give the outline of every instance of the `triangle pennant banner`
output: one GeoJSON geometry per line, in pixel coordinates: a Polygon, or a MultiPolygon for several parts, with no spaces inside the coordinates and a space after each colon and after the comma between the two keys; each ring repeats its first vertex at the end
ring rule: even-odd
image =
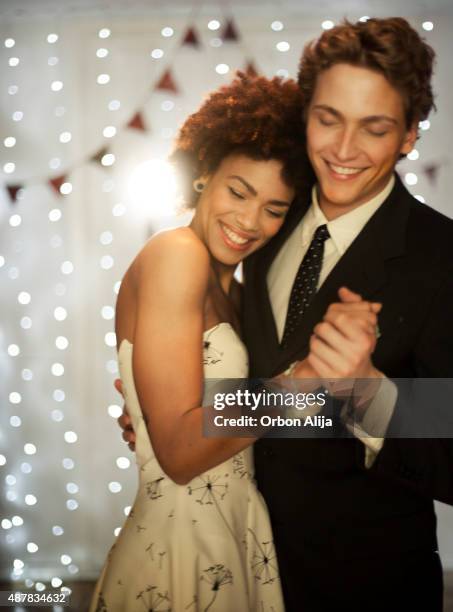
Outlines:
{"type": "Polygon", "coordinates": [[[197,48],[200,46],[200,41],[198,36],[194,28],[190,27],[186,32],[183,39],[182,45],[190,45],[197,48]]]}
{"type": "Polygon", "coordinates": [[[50,185],[58,195],[62,195],[60,191],[60,188],[62,184],[66,182],[66,175],[62,175],[53,179],[49,179],[48,183],[50,184],[50,185]]]}
{"type": "Polygon", "coordinates": [[[237,41],[239,40],[239,36],[235,25],[232,19],[231,19],[229,20],[228,20],[224,30],[221,37],[224,42],[229,41],[237,41]]]}
{"type": "Polygon", "coordinates": [[[423,167],[423,171],[425,175],[428,179],[432,185],[436,185],[437,181],[437,178],[441,163],[434,163],[432,164],[426,165],[423,167]]]}
{"type": "Polygon", "coordinates": [[[138,111],[127,124],[127,127],[131,129],[135,129],[140,131],[147,132],[148,130],[144,122],[142,115],[140,111],[138,111]]]}
{"type": "Polygon", "coordinates": [[[90,160],[99,164],[102,165],[101,162],[102,158],[109,152],[108,147],[103,147],[93,155],[90,159],[90,160]]]}
{"type": "Polygon", "coordinates": [[[258,76],[258,72],[253,61],[248,61],[245,68],[245,73],[249,76],[255,77],[258,76]]]}
{"type": "Polygon", "coordinates": [[[171,70],[167,70],[162,76],[156,85],[154,90],[169,91],[175,94],[179,93],[179,90],[175,82],[171,73],[171,70]]]}
{"type": "Polygon", "coordinates": [[[17,199],[17,194],[19,190],[24,186],[20,185],[6,185],[7,190],[11,201],[13,203],[15,203],[17,199]]]}

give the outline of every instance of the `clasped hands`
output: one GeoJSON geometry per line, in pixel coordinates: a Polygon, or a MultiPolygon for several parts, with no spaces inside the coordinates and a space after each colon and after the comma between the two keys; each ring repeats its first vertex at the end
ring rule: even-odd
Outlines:
{"type": "Polygon", "coordinates": [[[310,350],[308,356],[294,365],[291,374],[296,378],[319,378],[332,382],[336,379],[364,379],[379,378],[383,376],[373,365],[371,356],[376,346],[377,338],[378,320],[377,316],[382,308],[382,304],[363,300],[361,296],[342,286],[338,293],[341,301],[330,305],[322,321],[315,326],[309,345],[310,350]]]}
{"type": "MultiPolygon", "coordinates": [[[[291,370],[291,377],[302,379],[311,379],[326,387],[332,395],[352,393],[355,379],[380,379],[384,375],[374,367],[371,357],[377,343],[377,316],[382,308],[382,304],[363,300],[361,296],[342,286],[338,293],[340,301],[330,305],[322,321],[315,326],[310,341],[308,357],[295,363],[291,370]]],[[[122,415],[117,420],[123,431],[122,436],[131,450],[135,451],[135,434],[125,405],[122,415]]],[[[367,388],[360,391],[363,396],[370,397],[375,393],[367,388]]],[[[116,379],[114,384],[118,392],[122,393],[122,385],[120,380],[116,379]]],[[[358,398],[357,405],[365,405],[358,398]]]]}

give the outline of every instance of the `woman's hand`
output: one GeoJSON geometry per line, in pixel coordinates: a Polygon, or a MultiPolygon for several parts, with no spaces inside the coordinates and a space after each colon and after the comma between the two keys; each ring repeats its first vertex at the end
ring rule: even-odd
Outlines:
{"type": "MultiPolygon", "coordinates": [[[[127,406],[123,405],[123,414],[117,419],[117,421],[122,430],[122,437],[124,441],[128,443],[129,449],[133,452],[135,451],[135,447],[136,437],[135,433],[133,429],[131,420],[127,410],[127,406]]],[[[116,379],[114,382],[115,389],[122,395],[122,383],[120,379],[116,379]]]]}

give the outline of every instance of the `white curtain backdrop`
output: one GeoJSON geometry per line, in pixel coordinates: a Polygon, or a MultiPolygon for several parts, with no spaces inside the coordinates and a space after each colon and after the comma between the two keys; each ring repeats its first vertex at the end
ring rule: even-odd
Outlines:
{"type": "MultiPolygon", "coordinates": [[[[178,126],[209,91],[230,80],[235,69],[243,69],[249,59],[268,77],[282,70],[295,77],[302,46],[321,32],[321,21],[343,17],[333,9],[321,17],[300,4],[292,12],[276,5],[271,11],[256,4],[247,11],[231,9],[241,40],[219,44],[226,14],[213,4],[192,14],[189,7],[128,14],[65,15],[58,17],[17,15],[5,9],[0,24],[0,483],[0,578],[48,582],[53,576],[66,580],[95,577],[133,499],[136,485],[134,458],[121,439],[115,418],[121,402],[112,385],[116,372],[112,314],[119,280],[151,231],[176,222],[171,207],[162,207],[166,199],[159,169],[139,199],[130,197],[130,176],[140,163],[153,159],[165,160],[178,126]],[[166,68],[170,68],[180,94],[152,90],[166,68]],[[47,180],[64,174],[73,191],[63,196],[50,187],[47,180]],[[113,165],[106,167],[89,159],[105,146],[116,157],[113,165]],[[200,48],[180,45],[187,27],[193,26],[200,38],[200,48]],[[127,129],[127,122],[140,110],[149,132],[127,129]],[[13,204],[6,185],[23,186],[13,204]],[[219,31],[207,28],[211,20],[222,22],[219,31]],[[289,42],[289,51],[278,51],[276,43],[289,42]],[[225,74],[215,72],[220,63],[231,69],[225,74]],[[108,83],[98,84],[98,75],[110,75],[108,83]],[[162,36],[163,27],[173,28],[172,36],[162,36]],[[5,146],[5,138],[16,138],[15,146],[5,146]],[[106,39],[98,36],[102,28],[111,30],[106,39]],[[100,47],[108,50],[107,57],[96,56],[100,47]],[[46,41],[51,33],[59,35],[56,43],[46,41]]],[[[399,172],[410,181],[410,190],[447,215],[453,216],[451,193],[452,160],[451,155],[453,92],[451,72],[453,18],[450,12],[404,14],[439,53],[435,79],[438,112],[432,116],[417,145],[419,159],[401,162],[399,172]],[[422,23],[430,19],[435,27],[430,31],[422,30],[422,23]]],[[[453,509],[438,505],[439,537],[444,565],[453,568],[453,509]]],[[[382,3],[376,16],[393,13],[393,8],[382,3]]],[[[366,10],[349,11],[347,16],[355,21],[366,10]]]]}

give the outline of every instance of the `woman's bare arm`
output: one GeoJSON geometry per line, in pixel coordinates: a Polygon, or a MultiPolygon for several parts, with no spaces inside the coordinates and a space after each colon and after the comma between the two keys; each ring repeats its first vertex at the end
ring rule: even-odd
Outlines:
{"type": "Polygon", "coordinates": [[[151,240],[142,253],[138,262],[138,295],[137,316],[133,355],[133,369],[135,383],[141,407],[147,422],[148,431],[157,459],[168,476],[181,485],[188,482],[196,475],[219,464],[254,442],[256,438],[203,438],[203,410],[201,406],[203,393],[203,370],[202,339],[204,324],[203,315],[209,276],[209,255],[203,244],[188,231],[162,233],[151,240]]]}

